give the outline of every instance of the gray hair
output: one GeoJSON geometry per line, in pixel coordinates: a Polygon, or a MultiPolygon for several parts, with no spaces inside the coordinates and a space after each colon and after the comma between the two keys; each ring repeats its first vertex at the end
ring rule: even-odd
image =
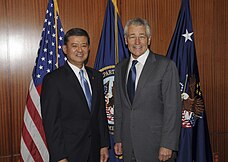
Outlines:
{"type": "Polygon", "coordinates": [[[146,30],[146,34],[148,38],[151,36],[151,28],[148,22],[147,21],[147,20],[140,18],[136,18],[128,20],[124,28],[124,36],[126,37],[128,34],[128,28],[130,25],[141,26],[145,26],[146,30]]]}

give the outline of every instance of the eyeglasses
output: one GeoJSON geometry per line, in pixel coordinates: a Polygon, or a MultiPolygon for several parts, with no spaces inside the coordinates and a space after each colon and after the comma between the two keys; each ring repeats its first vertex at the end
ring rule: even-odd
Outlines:
{"type": "Polygon", "coordinates": [[[143,41],[147,39],[147,36],[143,35],[138,36],[132,35],[128,37],[128,40],[131,41],[140,40],[138,41],[143,41]]]}

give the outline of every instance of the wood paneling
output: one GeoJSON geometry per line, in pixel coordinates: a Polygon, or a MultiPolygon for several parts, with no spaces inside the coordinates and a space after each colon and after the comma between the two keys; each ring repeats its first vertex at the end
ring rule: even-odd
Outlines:
{"type": "Polygon", "coordinates": [[[137,0],[132,0],[130,1],[121,1],[121,16],[123,24],[125,24],[127,20],[136,17],[141,17],[147,19],[151,26],[152,32],[152,37],[151,48],[154,52],[159,53],[165,56],[175,27],[178,14],[179,11],[180,3],[173,3],[173,1],[166,1],[152,0],[154,1],[148,0],[141,1],[137,0]]]}
{"type": "MultiPolygon", "coordinates": [[[[20,147],[21,126],[22,122],[25,103],[32,71],[38,48],[48,0],[22,0],[18,1],[14,0],[0,0],[0,131],[0,162],[17,161],[20,147]]],[[[228,10],[228,0],[190,0],[191,10],[198,62],[202,90],[205,102],[212,147],[214,153],[218,155],[219,162],[223,162],[228,161],[228,154],[225,153],[228,149],[228,119],[225,117],[228,116],[228,84],[226,83],[228,79],[228,53],[227,55],[228,47],[228,10]]],[[[146,18],[152,26],[152,40],[151,49],[155,52],[165,56],[175,27],[181,0],[117,0],[122,22],[124,25],[129,18],[138,17],[146,18]]],[[[88,65],[92,67],[95,59],[102,28],[107,0],[85,0],[81,1],[63,0],[58,0],[60,18],[65,32],[73,27],[81,27],[85,29],[89,32],[91,39],[91,51],[88,65]]]]}
{"type": "Polygon", "coordinates": [[[10,83],[9,85],[10,77],[9,79],[10,64],[8,64],[9,60],[8,53],[8,24],[7,18],[6,1],[0,1],[0,6],[2,6],[0,10],[0,16],[1,14],[0,23],[0,52],[0,58],[1,56],[0,63],[0,113],[0,160],[1,162],[1,157],[3,157],[11,154],[12,150],[12,146],[10,142],[12,139],[11,140],[11,135],[12,133],[10,132],[11,128],[11,108],[10,103],[11,105],[10,98],[10,83]]]}
{"type": "Polygon", "coordinates": [[[12,142],[11,140],[12,151],[13,155],[18,154],[20,147],[21,128],[23,117],[23,112],[25,104],[28,87],[30,80],[35,58],[39,40],[39,36],[41,29],[37,29],[37,17],[35,16],[36,12],[34,12],[35,6],[35,1],[30,1],[22,0],[18,1],[12,0],[7,0],[7,12],[9,16],[8,21],[9,26],[8,31],[9,46],[8,53],[10,67],[10,71],[9,75],[10,79],[10,97],[11,121],[11,134],[12,142]]]}
{"type": "Polygon", "coordinates": [[[88,31],[91,41],[90,56],[88,61],[88,65],[93,66],[97,51],[100,37],[102,28],[106,5],[107,0],[97,0],[87,1],[89,0],[73,2],[72,0],[65,0],[63,1],[58,1],[59,10],[61,18],[61,21],[63,25],[64,31],[66,32],[71,28],[78,27],[83,28],[88,31]]]}

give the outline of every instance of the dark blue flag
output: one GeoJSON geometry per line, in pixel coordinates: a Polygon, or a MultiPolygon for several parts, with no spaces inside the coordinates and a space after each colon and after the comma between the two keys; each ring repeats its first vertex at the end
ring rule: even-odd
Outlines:
{"type": "Polygon", "coordinates": [[[115,68],[115,65],[120,61],[127,57],[129,57],[129,53],[124,41],[124,36],[123,29],[119,15],[116,3],[116,0],[108,0],[108,3],[106,9],[105,15],[101,37],[97,54],[95,63],[94,68],[102,72],[103,74],[104,92],[105,94],[106,110],[108,122],[109,127],[111,148],[109,152],[109,162],[118,162],[122,161],[122,156],[119,157],[115,156],[113,147],[114,143],[113,131],[114,127],[114,109],[113,86],[115,68]]]}
{"type": "Polygon", "coordinates": [[[192,23],[190,11],[189,0],[182,0],[182,4],[174,33],[167,53],[167,56],[175,62],[179,72],[182,102],[182,125],[178,155],[177,162],[212,162],[212,155],[209,136],[204,102],[202,95],[202,92],[200,88],[200,82],[196,54],[194,40],[194,33],[192,27],[192,23]]]}

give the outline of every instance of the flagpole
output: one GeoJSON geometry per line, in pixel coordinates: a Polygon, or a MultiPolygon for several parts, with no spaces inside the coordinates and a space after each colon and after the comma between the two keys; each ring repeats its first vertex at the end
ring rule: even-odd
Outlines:
{"type": "Polygon", "coordinates": [[[116,65],[119,61],[118,52],[118,21],[117,17],[118,11],[117,4],[117,0],[112,0],[113,4],[115,8],[115,14],[114,12],[115,20],[115,63],[116,65]]]}
{"type": "Polygon", "coordinates": [[[58,67],[58,30],[57,15],[58,11],[59,13],[58,7],[57,0],[54,0],[54,14],[55,26],[56,40],[56,64],[55,65],[57,69],[58,67]]]}

